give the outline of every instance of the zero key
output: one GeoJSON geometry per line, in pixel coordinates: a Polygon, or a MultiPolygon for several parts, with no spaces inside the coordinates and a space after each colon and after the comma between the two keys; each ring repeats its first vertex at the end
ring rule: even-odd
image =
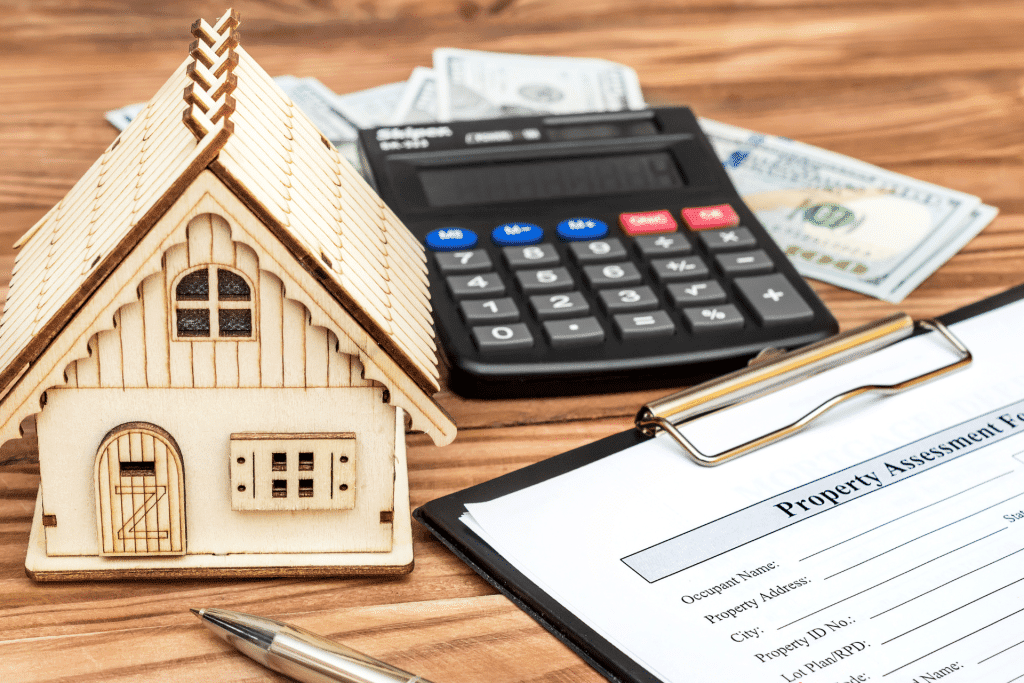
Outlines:
{"type": "Polygon", "coordinates": [[[477,346],[483,353],[530,349],[534,344],[534,339],[527,326],[521,322],[506,325],[472,327],[472,333],[477,346]]]}

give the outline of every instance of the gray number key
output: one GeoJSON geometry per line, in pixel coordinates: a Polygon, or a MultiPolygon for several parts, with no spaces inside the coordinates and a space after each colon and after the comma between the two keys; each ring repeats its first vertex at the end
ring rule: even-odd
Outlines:
{"type": "Polygon", "coordinates": [[[434,255],[440,272],[445,274],[460,273],[485,272],[492,269],[492,263],[486,250],[482,249],[469,250],[471,251],[439,252],[434,255]]]}
{"type": "Polygon", "coordinates": [[[511,298],[498,298],[500,299],[476,300],[466,300],[459,302],[461,312],[468,325],[477,325],[487,323],[512,322],[518,321],[520,317],[519,309],[511,298]]]}
{"type": "Polygon", "coordinates": [[[545,292],[564,291],[573,289],[574,285],[573,279],[565,267],[557,267],[559,268],[516,271],[515,275],[523,292],[527,294],[545,292]]]}
{"type": "Polygon", "coordinates": [[[546,334],[552,347],[559,348],[566,348],[599,344],[604,341],[605,334],[597,319],[592,317],[585,317],[559,321],[548,321],[543,323],[546,334]]]}
{"type": "Polygon", "coordinates": [[[547,295],[535,295],[530,297],[530,303],[537,318],[544,319],[584,315],[589,312],[590,305],[579,291],[547,295]]]}
{"type": "Polygon", "coordinates": [[[613,289],[601,290],[598,294],[604,308],[609,314],[620,313],[657,308],[659,303],[656,296],[649,286],[640,286],[635,288],[613,289]]]}
{"type": "Polygon", "coordinates": [[[498,274],[493,272],[464,276],[448,276],[447,283],[453,297],[458,298],[501,295],[505,293],[505,285],[498,274]]]}
{"type": "Polygon", "coordinates": [[[521,322],[508,325],[472,327],[472,334],[479,349],[485,353],[512,350],[524,350],[532,347],[534,343],[533,337],[526,325],[521,322]]]}
{"type": "Polygon", "coordinates": [[[616,238],[608,239],[574,242],[569,245],[569,249],[578,263],[582,264],[626,259],[626,252],[620,240],[616,238]]]}
{"type": "Polygon", "coordinates": [[[743,298],[749,305],[762,325],[774,325],[813,319],[813,311],[784,276],[779,273],[765,276],[738,278],[734,282],[743,298]]]}
{"type": "Polygon", "coordinates": [[[504,257],[510,268],[534,267],[559,264],[560,258],[553,245],[545,243],[527,246],[504,247],[503,251],[504,257]]]}
{"type": "Polygon", "coordinates": [[[657,310],[645,313],[627,314],[619,314],[614,316],[614,320],[619,333],[624,341],[628,341],[660,337],[672,336],[675,332],[675,325],[665,311],[657,310]]]}
{"type": "Polygon", "coordinates": [[[625,285],[640,284],[641,276],[635,265],[630,262],[623,262],[605,265],[584,266],[584,273],[591,288],[609,287],[625,285]]]}

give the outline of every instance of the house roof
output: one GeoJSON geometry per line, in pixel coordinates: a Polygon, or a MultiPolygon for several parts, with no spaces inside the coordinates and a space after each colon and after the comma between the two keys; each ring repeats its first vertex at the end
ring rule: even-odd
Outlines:
{"type": "Polygon", "coordinates": [[[258,216],[297,259],[428,396],[440,389],[423,246],[237,42],[237,16],[229,10],[214,26],[198,20],[192,30],[198,40],[190,46],[190,54],[131,124],[108,148],[64,198],[16,243],[19,249],[0,326],[0,396],[6,394],[134,245],[202,170],[208,167],[258,216]]]}

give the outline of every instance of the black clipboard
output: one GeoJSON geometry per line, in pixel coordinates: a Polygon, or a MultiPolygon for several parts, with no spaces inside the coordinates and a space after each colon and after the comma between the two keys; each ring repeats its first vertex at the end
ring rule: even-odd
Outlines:
{"type": "MultiPolygon", "coordinates": [[[[644,433],[638,428],[624,431],[483,483],[432,501],[416,509],[413,514],[435,537],[488,582],[579,655],[600,674],[614,683],[661,683],[659,679],[588,626],[573,613],[522,574],[460,521],[466,504],[488,501],[547,480],[591,463],[652,438],[654,433],[644,433]]],[[[938,320],[942,325],[951,325],[1024,298],[1024,284],[941,316],[938,320]]]]}

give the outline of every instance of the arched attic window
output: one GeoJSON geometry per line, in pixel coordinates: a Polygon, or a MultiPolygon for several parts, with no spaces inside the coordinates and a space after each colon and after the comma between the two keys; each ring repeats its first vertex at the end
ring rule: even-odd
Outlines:
{"type": "Polygon", "coordinates": [[[255,299],[252,286],[244,275],[226,267],[218,265],[205,265],[182,274],[173,288],[175,319],[174,324],[175,338],[182,340],[242,340],[255,338],[255,299]]]}

